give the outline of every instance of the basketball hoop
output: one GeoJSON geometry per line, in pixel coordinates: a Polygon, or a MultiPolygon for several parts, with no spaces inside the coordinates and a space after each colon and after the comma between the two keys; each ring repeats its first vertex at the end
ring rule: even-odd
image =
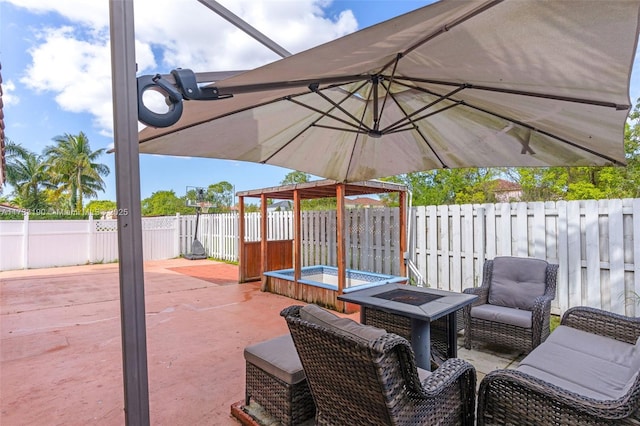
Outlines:
{"type": "Polygon", "coordinates": [[[201,213],[208,213],[209,208],[212,207],[212,202],[206,199],[208,195],[205,188],[197,187],[187,187],[186,196],[186,206],[195,208],[196,212],[196,219],[194,235],[191,251],[190,253],[185,254],[185,258],[192,260],[201,259],[205,259],[207,256],[204,248],[198,239],[198,226],[201,213]]]}
{"type": "Polygon", "coordinates": [[[209,207],[210,209],[213,205],[211,202],[207,201],[199,201],[191,199],[187,199],[186,202],[186,206],[195,208],[197,212],[206,213],[208,213],[209,207]]]}
{"type": "Polygon", "coordinates": [[[196,208],[201,209],[199,210],[203,213],[208,213],[209,208],[212,206],[212,203],[211,203],[207,201],[199,201],[201,202],[197,202],[197,204],[196,208]]]}

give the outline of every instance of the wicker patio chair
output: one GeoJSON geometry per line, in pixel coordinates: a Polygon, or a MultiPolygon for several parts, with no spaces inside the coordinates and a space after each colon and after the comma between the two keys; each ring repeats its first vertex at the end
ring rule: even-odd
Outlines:
{"type": "MultiPolygon", "coordinates": [[[[485,376],[480,385],[478,395],[478,425],[566,425],[570,426],[593,425],[640,425],[640,355],[637,340],[640,336],[640,318],[628,317],[588,307],[574,307],[565,312],[560,324],[569,327],[574,334],[584,332],[598,336],[583,340],[582,345],[576,345],[574,339],[559,340],[570,348],[564,360],[546,359],[547,366],[541,370],[527,367],[526,357],[517,369],[496,370],[485,376]],[[599,369],[577,360],[588,359],[599,364],[599,355],[609,359],[603,363],[604,373],[617,369],[628,364],[627,383],[614,389],[613,395],[597,396],[592,393],[601,393],[606,386],[604,377],[594,371],[599,369]],[[610,339],[608,343],[593,344],[592,339],[603,340],[600,336],[610,339]],[[585,358],[578,356],[572,357],[572,352],[586,353],[585,358]],[[571,374],[577,375],[573,380],[563,377],[571,374]],[[575,371],[570,367],[565,369],[566,365],[575,366],[575,371]],[[592,382],[587,388],[582,383],[592,382]]],[[[530,354],[546,350],[547,345],[558,346],[558,342],[552,341],[557,329],[551,338],[530,354]]]]}
{"type": "Polygon", "coordinates": [[[550,264],[543,260],[531,258],[513,257],[497,257],[492,260],[486,260],[483,267],[483,281],[481,287],[464,289],[463,293],[479,295],[475,303],[464,308],[464,347],[470,349],[473,341],[482,341],[508,347],[528,353],[546,339],[550,332],[550,312],[551,302],[555,297],[558,265],[550,264]]]}
{"type": "Polygon", "coordinates": [[[432,373],[416,368],[413,350],[407,340],[399,336],[374,327],[362,325],[347,318],[341,318],[315,305],[292,306],[280,312],[287,322],[306,375],[316,407],[316,424],[337,426],[366,425],[474,425],[475,389],[476,376],[474,367],[462,359],[450,359],[432,373]]]}

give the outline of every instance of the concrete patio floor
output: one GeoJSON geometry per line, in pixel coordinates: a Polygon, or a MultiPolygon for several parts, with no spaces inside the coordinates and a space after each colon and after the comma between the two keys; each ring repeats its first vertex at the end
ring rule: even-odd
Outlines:
{"type": "MultiPolygon", "coordinates": [[[[105,264],[43,269],[0,272],[0,424],[4,426],[23,425],[119,425],[124,424],[118,264],[105,264]]],[[[237,420],[230,416],[230,406],[244,398],[244,347],[288,332],[286,323],[278,314],[283,308],[300,302],[282,296],[260,292],[259,283],[237,284],[237,266],[205,260],[174,260],[145,262],[146,323],[151,424],[159,425],[238,425],[237,420]]],[[[470,351],[460,348],[458,355],[472,363],[478,371],[478,382],[488,371],[517,365],[521,355],[482,345],[470,351]]],[[[347,316],[357,320],[358,313],[347,316]]]]}

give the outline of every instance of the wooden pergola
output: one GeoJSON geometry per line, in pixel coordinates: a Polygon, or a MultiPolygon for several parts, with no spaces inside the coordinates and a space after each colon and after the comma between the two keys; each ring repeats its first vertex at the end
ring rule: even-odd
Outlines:
{"type": "MultiPolygon", "coordinates": [[[[332,180],[319,180],[311,182],[237,192],[239,203],[239,281],[244,282],[258,279],[262,279],[262,289],[267,291],[267,277],[263,274],[268,271],[294,267],[294,281],[296,285],[301,276],[301,200],[336,197],[337,203],[337,233],[336,237],[337,251],[338,286],[337,295],[342,294],[346,286],[346,280],[345,215],[345,197],[350,196],[398,192],[400,214],[399,231],[400,273],[406,277],[406,266],[404,262],[404,254],[407,248],[406,203],[407,186],[374,180],[354,183],[342,183],[332,180]],[[268,232],[267,207],[269,199],[293,200],[294,228],[293,245],[290,240],[282,241],[267,241],[268,232]],[[247,198],[260,198],[261,210],[261,241],[258,243],[245,242],[245,200],[247,198]],[[260,263],[250,263],[250,259],[260,259],[260,263]],[[293,266],[288,261],[292,256],[293,266]]],[[[343,306],[335,306],[342,311],[343,306]]]]}

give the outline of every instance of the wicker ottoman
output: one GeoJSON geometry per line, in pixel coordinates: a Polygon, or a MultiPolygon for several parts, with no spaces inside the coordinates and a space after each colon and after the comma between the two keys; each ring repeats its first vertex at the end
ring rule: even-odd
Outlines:
{"type": "Polygon", "coordinates": [[[270,340],[246,347],[244,351],[244,355],[246,362],[246,385],[245,404],[249,405],[251,397],[273,417],[284,425],[296,425],[314,417],[315,413],[315,405],[308,386],[305,375],[291,336],[287,334],[270,340]]]}

